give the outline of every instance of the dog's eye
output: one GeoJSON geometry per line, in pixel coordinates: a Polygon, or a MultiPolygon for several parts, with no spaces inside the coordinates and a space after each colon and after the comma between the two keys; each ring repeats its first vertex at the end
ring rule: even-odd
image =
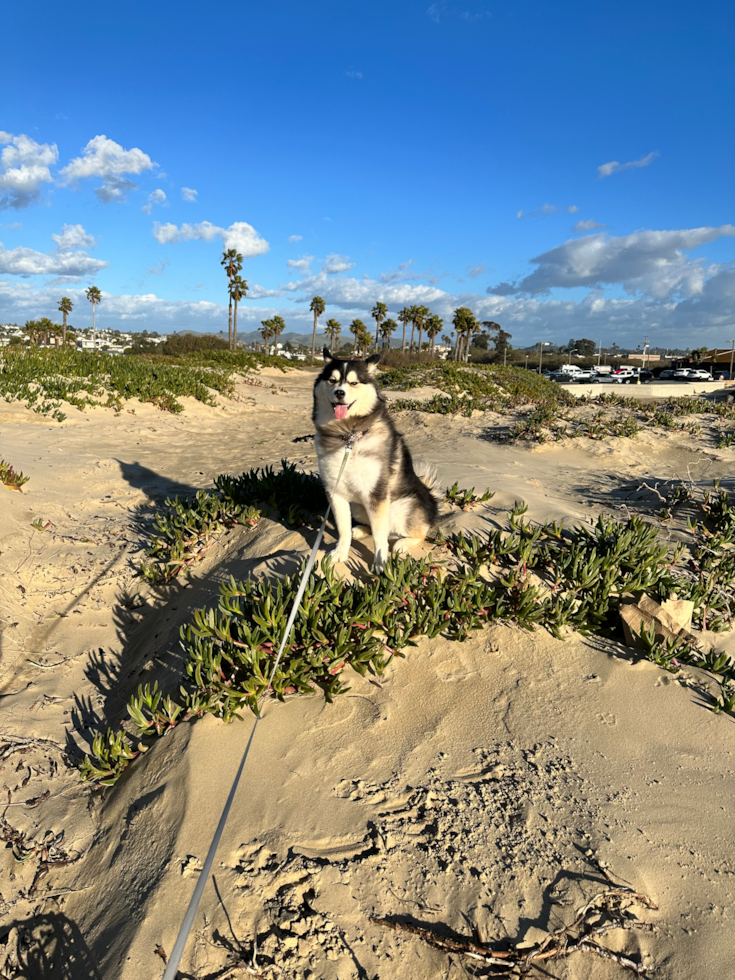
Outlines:
{"type": "Polygon", "coordinates": [[[349,383],[354,387],[357,386],[359,382],[355,381],[349,383]]]}
{"type": "Polygon", "coordinates": [[[329,384],[333,386],[336,382],[336,380],[332,378],[331,377],[328,381],[329,384]]]}

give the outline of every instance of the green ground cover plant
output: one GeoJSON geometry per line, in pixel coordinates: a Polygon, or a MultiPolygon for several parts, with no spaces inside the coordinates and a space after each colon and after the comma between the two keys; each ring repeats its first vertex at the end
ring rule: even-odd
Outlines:
{"type": "Polygon", "coordinates": [[[22,401],[35,412],[63,422],[66,416],[62,409],[63,401],[83,411],[92,406],[108,407],[120,412],[126,400],[135,398],[173,413],[183,412],[182,397],[192,397],[207,405],[217,405],[217,397],[228,398],[233,395],[235,374],[250,382],[259,383],[255,370],[264,363],[284,369],[288,362],[242,351],[209,350],[167,356],[149,353],[121,356],[69,348],[45,349],[31,347],[27,349],[5,348],[0,355],[0,394],[7,402],[22,401]]]}
{"type": "Polygon", "coordinates": [[[318,477],[298,471],[295,465],[283,460],[279,471],[271,467],[251,470],[237,477],[222,475],[216,477],[214,489],[200,491],[190,498],[166,498],[163,510],[156,515],[151,542],[141,566],[142,577],[154,585],[166,584],[204,557],[207,547],[213,537],[226,528],[238,525],[253,528],[259,523],[262,513],[270,508],[278,519],[290,527],[310,525],[326,507],[326,496],[318,477]]]}
{"type": "MultiPolygon", "coordinates": [[[[585,409],[597,409],[591,416],[588,411],[573,413],[568,408],[546,402],[535,406],[519,414],[506,433],[499,433],[497,438],[513,441],[522,440],[542,442],[584,437],[597,440],[612,436],[635,438],[642,430],[658,428],[698,435],[702,432],[703,422],[712,426],[720,420],[735,418],[733,406],[700,398],[669,399],[658,402],[645,402],[612,393],[605,394],[580,398],[578,404],[585,409]]],[[[717,448],[727,448],[735,443],[718,428],[714,431],[717,448]]]]}
{"type": "Polygon", "coordinates": [[[0,481],[7,487],[12,490],[21,491],[21,487],[30,480],[30,476],[25,476],[22,472],[16,471],[10,463],[0,457],[0,481]]]}
{"type": "MultiPolygon", "coordinates": [[[[598,440],[613,436],[634,439],[642,430],[657,428],[699,435],[706,424],[712,425],[715,421],[735,419],[735,405],[696,397],[672,398],[658,402],[643,402],[633,397],[606,392],[577,399],[564,388],[533,372],[516,367],[491,364],[462,365],[451,362],[410,363],[384,371],[381,375],[381,386],[398,391],[407,391],[420,386],[436,387],[442,393],[425,400],[403,398],[391,402],[394,410],[420,411],[429,414],[458,415],[469,418],[478,413],[490,411],[511,416],[509,427],[490,430],[487,437],[503,441],[528,441],[541,443],[581,437],[598,440]]],[[[717,448],[728,448],[735,445],[735,436],[718,429],[714,432],[717,448]]]]}
{"type": "MultiPolygon", "coordinates": [[[[464,641],[472,632],[495,622],[511,623],[525,630],[544,628],[561,639],[571,629],[583,634],[613,635],[617,627],[621,601],[646,594],[660,601],[673,595],[694,601],[694,623],[701,630],[718,631],[733,627],[735,575],[735,505],[717,483],[699,496],[691,487],[670,493],[670,508],[685,506],[695,510],[688,520],[690,543],[670,547],[659,535],[657,527],[634,515],[623,523],[601,514],[594,525],[563,526],[528,522],[525,503],[517,502],[504,527],[479,534],[438,537],[438,548],[427,558],[392,556],[381,573],[351,584],[337,577],[327,558],[310,576],[290,639],[269,691],[268,680],[302,573],[298,572],[276,582],[265,579],[223,582],[217,608],[198,609],[180,634],[187,664],[178,696],[163,699],[157,689],[141,688],[127,710],[138,738],[164,733],[182,720],[210,713],[228,722],[246,709],[257,713],[263,697],[271,694],[279,699],[320,689],[328,701],[349,689],[342,678],[346,668],[378,676],[422,636],[464,641]]],[[[651,635],[644,655],[666,670],[688,663],[709,672],[721,688],[713,710],[731,712],[735,706],[735,664],[728,656],[682,644],[660,643],[651,635]]],[[[86,756],[81,777],[110,784],[146,744],[133,748],[123,731],[96,737],[91,758],[86,756]]],[[[234,482],[248,495],[276,478],[273,473],[255,471],[234,482]]],[[[474,492],[449,488],[457,500],[474,492]]]]}
{"type": "Polygon", "coordinates": [[[494,493],[487,489],[480,495],[474,492],[474,487],[467,489],[459,488],[458,482],[455,482],[452,487],[445,489],[445,501],[454,504],[464,511],[469,510],[477,504],[488,501],[494,497],[494,493]]]}
{"type": "Polygon", "coordinates": [[[492,365],[469,367],[449,362],[434,362],[427,364],[415,364],[383,371],[380,378],[382,387],[400,391],[408,391],[413,388],[427,386],[438,388],[443,394],[427,401],[401,400],[393,405],[398,409],[410,409],[445,414],[471,414],[473,410],[503,412],[526,404],[573,405],[575,398],[563,388],[531,372],[515,368],[492,365]]]}

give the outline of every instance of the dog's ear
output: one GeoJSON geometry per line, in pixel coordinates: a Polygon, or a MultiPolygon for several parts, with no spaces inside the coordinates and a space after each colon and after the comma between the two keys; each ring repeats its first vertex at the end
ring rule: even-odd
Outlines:
{"type": "Polygon", "coordinates": [[[332,354],[330,350],[325,345],[322,350],[324,362],[326,363],[334,359],[332,354]]]}
{"type": "Polygon", "coordinates": [[[375,353],[366,359],[365,363],[367,367],[368,373],[373,378],[376,374],[378,365],[381,359],[381,353],[375,353]]]}

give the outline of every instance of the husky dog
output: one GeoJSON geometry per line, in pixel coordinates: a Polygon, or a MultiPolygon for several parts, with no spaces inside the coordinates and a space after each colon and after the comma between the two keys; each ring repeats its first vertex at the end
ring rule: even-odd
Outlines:
{"type": "Polygon", "coordinates": [[[411,456],[401,434],[397,432],[375,382],[380,353],[363,360],[337,360],[325,346],[323,350],[325,365],[314,386],[313,420],[316,428],[315,442],[321,478],[331,501],[338,532],[338,542],[332,553],[333,562],[345,562],[348,558],[352,537],[363,538],[371,533],[374,541],[374,569],[380,571],[388,556],[389,538],[396,539],[396,550],[405,550],[422,542],[437,521],[439,492],[435,473],[414,468],[411,456]],[[338,488],[334,490],[346,446],[353,439],[353,447],[338,488]],[[352,529],[353,515],[359,526],[352,529]]]}

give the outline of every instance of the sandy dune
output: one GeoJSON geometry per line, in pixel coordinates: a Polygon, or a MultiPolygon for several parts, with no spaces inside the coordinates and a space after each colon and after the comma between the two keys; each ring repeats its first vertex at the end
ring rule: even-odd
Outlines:
{"type": "MultiPolygon", "coordinates": [[[[370,923],[370,916],[396,916],[464,936],[531,942],[558,926],[605,883],[598,863],[652,898],[660,910],[645,913],[660,932],[610,935],[610,947],[642,954],[652,976],[666,980],[725,980],[733,976],[735,867],[731,853],[735,729],[731,718],[707,711],[707,683],[694,669],[671,676],[611,640],[553,637],[497,625],[462,643],[424,641],[391,666],[379,685],[353,674],[350,692],[329,706],[317,695],[268,706],[182,965],[182,976],[201,978],[252,976],[237,962],[253,962],[253,939],[264,977],[400,980],[464,976],[460,962],[410,936],[370,923]]],[[[252,722],[225,725],[211,718],[180,725],[135,762],[111,791],[99,792],[79,782],[75,764],[97,731],[124,718],[127,699],[142,681],[170,684],[181,672],[178,630],[196,608],[213,602],[224,577],[291,571],[314,537],[271,522],[223,534],[189,579],[158,591],[148,587],[136,572],[154,507],[168,495],[210,486],[213,476],[289,459],[308,469],[316,465],[312,444],[291,441],[312,431],[309,374],[264,372],[262,387],[239,386],[239,400],[214,410],[189,401],[182,416],[171,416],[137,403],[119,416],[100,409],[55,424],[14,405],[0,404],[1,455],[32,477],[21,495],[0,487],[0,754],[5,848],[0,865],[0,963],[7,977],[130,980],[159,977],[173,943],[252,722]],[[53,524],[46,532],[30,527],[38,517],[53,524]]],[[[405,413],[399,420],[415,456],[435,462],[445,482],[497,491],[490,504],[454,518],[457,527],[496,523],[516,500],[527,500],[531,518],[585,521],[599,514],[655,509],[657,502],[638,487],[678,475],[730,485],[735,450],[702,450],[695,437],[656,430],[633,439],[515,447],[483,439],[490,421],[405,413]]],[[[584,954],[544,966],[548,976],[596,980],[626,976],[622,966],[584,954]]],[[[717,645],[734,653],[732,636],[719,635],[717,645]]]]}

